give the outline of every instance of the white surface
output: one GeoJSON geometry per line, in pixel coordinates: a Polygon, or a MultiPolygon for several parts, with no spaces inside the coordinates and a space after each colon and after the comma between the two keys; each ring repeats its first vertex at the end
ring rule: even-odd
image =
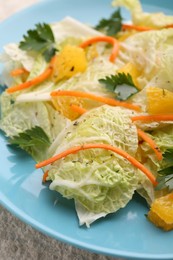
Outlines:
{"type": "Polygon", "coordinates": [[[1,21],[8,17],[14,13],[33,4],[38,2],[40,0],[22,0],[24,1],[20,0],[0,0],[0,21],[1,21]]]}

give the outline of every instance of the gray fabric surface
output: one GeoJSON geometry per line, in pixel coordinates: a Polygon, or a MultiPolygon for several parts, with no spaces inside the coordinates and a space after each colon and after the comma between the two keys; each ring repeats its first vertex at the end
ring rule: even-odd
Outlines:
{"type": "Polygon", "coordinates": [[[25,224],[12,215],[8,212],[4,208],[0,207],[0,259],[3,260],[70,260],[120,260],[119,258],[115,258],[108,256],[99,255],[94,253],[85,251],[63,243],[49,237],[35,230],[30,226],[25,224]]]}

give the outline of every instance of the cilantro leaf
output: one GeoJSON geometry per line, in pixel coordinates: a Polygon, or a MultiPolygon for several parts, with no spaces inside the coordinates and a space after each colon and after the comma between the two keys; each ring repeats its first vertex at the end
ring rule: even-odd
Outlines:
{"type": "Polygon", "coordinates": [[[41,52],[44,57],[46,61],[50,61],[50,60],[54,55],[56,51],[55,44],[55,39],[51,28],[49,24],[44,23],[42,24],[36,24],[36,29],[30,30],[28,30],[26,35],[23,36],[23,42],[22,40],[19,44],[19,47],[23,50],[30,51],[34,51],[41,52]]]}
{"type": "Polygon", "coordinates": [[[163,157],[162,168],[165,168],[165,166],[168,167],[173,166],[173,150],[169,149],[166,149],[168,150],[164,153],[163,157]]]}
{"type": "Polygon", "coordinates": [[[42,128],[38,126],[36,126],[32,128],[27,130],[24,132],[20,133],[16,136],[14,136],[8,140],[11,145],[15,145],[19,147],[29,153],[32,157],[38,161],[40,160],[41,156],[46,154],[46,150],[47,150],[50,144],[50,142],[49,138],[42,128]]]}
{"type": "Polygon", "coordinates": [[[43,145],[49,145],[50,143],[49,139],[47,135],[41,127],[37,126],[34,126],[36,127],[26,130],[25,132],[19,133],[19,135],[12,137],[9,141],[11,144],[20,145],[18,146],[22,145],[24,147],[40,146],[43,145]]]}
{"type": "Polygon", "coordinates": [[[116,74],[118,75],[113,75],[107,76],[103,79],[99,79],[99,81],[102,85],[103,83],[107,89],[111,92],[115,93],[116,95],[116,99],[121,100],[126,100],[134,94],[138,92],[138,90],[133,81],[132,76],[128,73],[129,74],[121,73],[116,74]]]}
{"type": "Polygon", "coordinates": [[[168,167],[164,169],[163,169],[158,172],[160,176],[167,176],[173,174],[173,166],[169,166],[171,167],[168,167]]]}
{"type": "Polygon", "coordinates": [[[159,171],[159,174],[157,178],[158,183],[159,183],[156,188],[157,190],[162,189],[166,187],[172,187],[171,190],[173,187],[173,167],[169,167],[163,170],[159,171]]]}
{"type": "Polygon", "coordinates": [[[173,186],[173,151],[169,150],[168,151],[164,153],[163,158],[162,169],[158,171],[158,176],[157,180],[159,184],[158,183],[157,190],[167,187],[172,186],[173,186]]]}
{"type": "Polygon", "coordinates": [[[104,30],[106,34],[110,36],[115,35],[120,31],[121,31],[122,25],[122,18],[121,14],[120,9],[116,10],[110,17],[111,18],[106,19],[104,18],[99,21],[98,25],[95,26],[95,29],[100,30],[104,30]]]}

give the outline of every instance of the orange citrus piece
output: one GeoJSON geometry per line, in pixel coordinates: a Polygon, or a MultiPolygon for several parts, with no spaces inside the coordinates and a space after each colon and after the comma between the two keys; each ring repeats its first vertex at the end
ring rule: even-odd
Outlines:
{"type": "Polygon", "coordinates": [[[67,45],[60,51],[60,53],[56,55],[55,63],[54,63],[52,76],[52,80],[55,82],[57,82],[62,79],[66,79],[70,78],[78,73],[81,73],[85,71],[87,67],[87,61],[85,53],[85,51],[81,48],[77,46],[67,45]]]}
{"type": "Polygon", "coordinates": [[[167,231],[173,229],[173,192],[169,194],[156,199],[154,201],[151,206],[151,208],[148,214],[148,219],[157,226],[167,231]]]}
{"type": "Polygon", "coordinates": [[[82,115],[72,109],[71,105],[73,105],[81,107],[83,109],[89,110],[95,107],[97,107],[101,105],[101,103],[92,100],[88,100],[83,98],[75,97],[64,96],[61,96],[57,97],[52,97],[51,101],[56,110],[58,111],[67,118],[73,121],[74,120],[81,116],[82,115]]]}
{"type": "Polygon", "coordinates": [[[173,113],[173,92],[168,91],[168,90],[155,87],[149,87],[146,92],[147,94],[147,109],[149,114],[164,114],[173,113]]]}

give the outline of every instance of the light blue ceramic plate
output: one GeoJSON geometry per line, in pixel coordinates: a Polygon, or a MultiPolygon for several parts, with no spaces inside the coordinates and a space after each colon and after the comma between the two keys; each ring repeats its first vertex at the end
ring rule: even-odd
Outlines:
{"type": "MultiPolygon", "coordinates": [[[[72,244],[72,245],[99,253],[109,255],[131,259],[166,259],[173,260],[173,232],[166,233],[154,226],[146,220],[145,215],[148,210],[144,201],[137,196],[130,202],[126,208],[121,210],[117,214],[112,214],[92,225],[90,229],[83,227],[79,227],[75,211],[73,202],[64,199],[56,193],[51,191],[41,183],[42,175],[41,170],[35,170],[34,161],[22,151],[10,148],[1,133],[0,138],[0,198],[2,205],[22,220],[40,231],[61,241],[72,244]]],[[[107,17],[112,11],[109,0],[47,0],[17,14],[4,22],[0,26],[0,51],[2,51],[2,46],[9,42],[15,42],[19,41],[24,33],[36,23],[41,22],[50,22],[59,20],[65,16],[70,15],[84,22],[95,25],[101,17],[107,17]]],[[[144,9],[148,11],[163,11],[169,14],[173,13],[173,7],[172,0],[145,0],[143,3],[144,9]]],[[[128,11],[123,11],[123,15],[129,20],[128,11]]]]}

